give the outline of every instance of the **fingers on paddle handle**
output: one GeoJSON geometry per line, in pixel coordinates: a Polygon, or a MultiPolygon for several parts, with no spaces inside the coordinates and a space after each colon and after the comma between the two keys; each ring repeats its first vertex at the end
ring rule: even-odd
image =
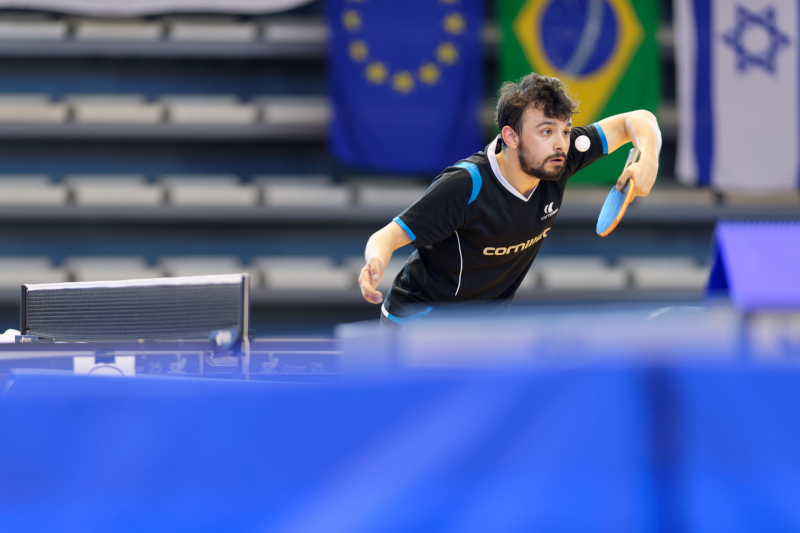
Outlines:
{"type": "Polygon", "coordinates": [[[622,174],[617,182],[616,188],[618,192],[627,193],[626,186],[633,173],[630,169],[630,166],[639,161],[641,153],[638,149],[634,147],[630,151],[622,174]]]}
{"type": "Polygon", "coordinates": [[[633,183],[635,189],[635,183],[633,179],[633,173],[630,168],[626,168],[618,179],[616,186],[616,190],[621,193],[626,194],[628,193],[629,187],[633,183]]]}

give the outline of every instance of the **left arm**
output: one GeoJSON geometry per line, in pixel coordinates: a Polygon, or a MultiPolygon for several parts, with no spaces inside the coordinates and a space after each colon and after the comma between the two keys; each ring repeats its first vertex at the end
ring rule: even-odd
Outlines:
{"type": "Polygon", "coordinates": [[[658,170],[658,159],[661,147],[661,135],[656,118],[651,112],[644,110],[638,110],[609,117],[599,121],[607,140],[609,153],[630,142],[642,153],[639,162],[632,165],[625,169],[617,181],[617,190],[621,191],[632,176],[635,183],[634,196],[647,196],[655,182],[658,170]]]}

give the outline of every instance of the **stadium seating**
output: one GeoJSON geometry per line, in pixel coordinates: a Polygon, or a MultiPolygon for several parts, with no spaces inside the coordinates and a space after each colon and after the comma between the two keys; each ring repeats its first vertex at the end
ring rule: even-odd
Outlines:
{"type": "MultiPolygon", "coordinates": [[[[221,208],[237,207],[258,208],[323,208],[327,216],[334,216],[337,210],[344,216],[351,216],[355,208],[380,221],[387,221],[419,198],[428,187],[414,179],[408,180],[386,177],[349,177],[339,184],[328,175],[308,174],[238,176],[234,174],[167,174],[156,177],[154,184],[143,174],[67,174],[57,183],[47,174],[0,174],[0,206],[28,205],[57,206],[73,203],[81,208],[111,205],[221,208]]],[[[657,187],[648,197],[635,199],[626,221],[639,214],[649,221],[680,221],[688,212],[691,221],[702,220],[714,221],[719,216],[749,216],[760,213],[774,213],[775,208],[790,215],[794,207],[800,207],[800,194],[718,194],[708,190],[687,190],[657,187]]],[[[563,220],[593,221],[608,192],[604,187],[576,187],[567,187],[559,218],[563,220]]],[[[101,122],[103,105],[94,108],[95,103],[104,101],[102,97],[97,100],[71,100],[78,109],[90,109],[82,120],[101,122]]],[[[135,106],[148,107],[144,104],[136,104],[137,98],[127,97],[122,99],[133,117],[135,106]]],[[[0,117],[2,113],[2,97],[0,97],[0,117]]]]}
{"type": "Polygon", "coordinates": [[[18,14],[14,16],[6,15],[0,19],[0,41],[28,41],[51,42],[62,41],[67,38],[69,31],[69,26],[67,22],[63,20],[51,20],[45,15],[40,16],[32,14],[20,15],[18,14]]]}
{"type": "Polygon", "coordinates": [[[316,291],[345,290],[355,287],[355,281],[350,268],[336,266],[332,258],[317,256],[315,257],[259,257],[251,260],[251,266],[257,268],[262,274],[265,287],[272,290],[316,291]]]}
{"type": "Polygon", "coordinates": [[[190,125],[245,125],[254,124],[258,121],[259,113],[258,107],[252,104],[243,104],[237,96],[233,95],[163,95],[158,100],[166,107],[168,120],[171,124],[190,125]]]}
{"type": "Polygon", "coordinates": [[[309,178],[301,177],[269,177],[261,176],[254,179],[255,184],[261,186],[263,191],[264,205],[268,207],[308,207],[333,208],[343,208],[350,207],[353,202],[353,194],[351,188],[341,185],[335,185],[326,177],[309,178]]]}
{"type": "Polygon", "coordinates": [[[252,98],[251,102],[260,107],[262,112],[263,122],[273,125],[297,125],[326,127],[331,117],[330,105],[327,97],[307,97],[267,96],[260,96],[252,98]]]}
{"type": "Polygon", "coordinates": [[[668,188],[660,187],[651,194],[646,197],[640,197],[635,200],[637,207],[642,206],[663,206],[683,208],[688,207],[710,207],[716,204],[717,200],[715,192],[709,189],[700,189],[668,188]]]}
{"type": "Polygon", "coordinates": [[[50,96],[45,94],[5,94],[0,96],[0,123],[45,124],[58,124],[66,121],[69,113],[69,107],[63,103],[53,103],[50,96]]]}
{"type": "MultiPolygon", "coordinates": [[[[152,265],[142,256],[71,256],[64,259],[59,266],[54,266],[51,259],[44,257],[0,257],[0,288],[18,288],[20,284],[71,281],[93,281],[147,278],[167,276],[190,276],[246,272],[251,274],[251,286],[255,289],[286,292],[335,291],[357,293],[357,279],[364,264],[363,256],[344,257],[340,262],[329,256],[258,256],[245,263],[235,256],[163,256],[152,265]]],[[[633,292],[644,291],[667,294],[671,291],[704,291],[708,279],[708,267],[699,265],[693,258],[686,256],[623,256],[611,264],[600,256],[541,256],[534,264],[518,290],[518,295],[591,291],[633,292]]],[[[378,289],[385,294],[395,277],[403,268],[407,257],[399,252],[386,266],[378,289]]]]}
{"type": "Polygon", "coordinates": [[[146,178],[140,175],[104,176],[100,175],[74,175],[65,177],[64,181],[72,190],[74,203],[79,206],[127,206],[154,207],[163,204],[165,200],[165,193],[162,186],[147,183],[146,178]]]}
{"type": "Polygon", "coordinates": [[[71,106],[73,119],[76,123],[85,124],[158,124],[164,120],[165,110],[162,105],[147,103],[144,95],[118,95],[98,94],[96,95],[69,95],[64,98],[65,102],[71,106]]]}
{"type": "Polygon", "coordinates": [[[260,192],[255,186],[242,184],[237,176],[229,175],[164,175],[159,178],[159,182],[166,187],[170,205],[177,207],[241,207],[254,206],[259,203],[260,192]]]}
{"type": "Polygon", "coordinates": [[[604,257],[597,256],[541,256],[535,261],[532,268],[540,276],[542,288],[549,290],[568,291],[592,291],[597,290],[618,291],[627,287],[629,281],[628,274],[625,270],[611,267],[604,257]]]}
{"type": "Polygon", "coordinates": [[[74,24],[73,37],[79,41],[95,41],[106,42],[110,41],[137,42],[153,42],[162,39],[165,33],[164,25],[158,21],[151,21],[139,19],[111,19],[107,20],[101,19],[79,19],[74,24]]]}
{"type": "Polygon", "coordinates": [[[800,207],[800,192],[788,192],[772,193],[768,191],[749,191],[751,192],[729,193],[723,194],[723,200],[725,204],[730,206],[745,205],[750,205],[771,206],[778,205],[795,206],[800,207]]]}
{"type": "Polygon", "coordinates": [[[159,259],[157,266],[168,276],[173,277],[239,273],[243,272],[244,268],[239,258],[230,256],[167,256],[159,259]]]}
{"type": "MultiPolygon", "coordinates": [[[[0,292],[0,303],[16,296],[16,292],[23,283],[58,283],[72,281],[109,281],[127,279],[141,279],[168,276],[196,276],[245,272],[251,274],[251,289],[268,293],[301,294],[310,302],[315,301],[315,294],[341,294],[342,302],[359,301],[358,277],[365,263],[362,256],[345,257],[340,262],[329,256],[256,256],[246,263],[233,256],[163,256],[151,264],[142,256],[69,256],[56,267],[49,257],[0,256],[0,290],[11,291],[13,296],[0,292]]],[[[656,295],[699,294],[703,292],[708,280],[708,267],[699,265],[693,258],[686,256],[622,256],[611,265],[601,256],[543,256],[538,258],[516,293],[521,302],[531,297],[562,294],[566,295],[597,292],[633,295],[640,292],[656,295]]],[[[408,257],[398,252],[386,266],[378,290],[385,295],[408,257]]]]}
{"type": "Polygon", "coordinates": [[[536,290],[540,288],[541,283],[539,273],[536,269],[530,269],[526,275],[520,285],[518,291],[523,294],[531,292],[536,290]]]}
{"type": "Polygon", "coordinates": [[[271,17],[263,22],[262,27],[262,40],[269,43],[292,44],[325,44],[329,38],[327,26],[321,21],[305,20],[297,18],[275,17],[271,17]]]}
{"type": "Polygon", "coordinates": [[[357,186],[357,197],[359,205],[367,207],[378,207],[399,209],[403,209],[417,200],[425,191],[428,187],[416,186],[400,186],[393,182],[371,180],[357,186]]]}
{"type": "Polygon", "coordinates": [[[131,256],[129,257],[67,257],[63,262],[64,268],[70,272],[70,276],[73,281],[109,281],[131,279],[141,279],[163,277],[163,272],[159,269],[151,267],[144,257],[131,256]]]}
{"type": "Polygon", "coordinates": [[[693,258],[682,256],[664,256],[636,257],[626,256],[619,258],[617,264],[630,272],[633,287],[637,289],[650,290],[667,290],[674,289],[679,290],[703,288],[708,281],[709,269],[698,265],[693,258]]]}
{"type": "Polygon", "coordinates": [[[0,175],[0,207],[50,206],[61,206],[67,203],[70,191],[63,185],[53,184],[49,176],[45,175],[0,175]]]}
{"type": "Polygon", "coordinates": [[[599,188],[593,187],[589,188],[585,187],[578,187],[568,186],[565,190],[562,203],[567,209],[571,206],[581,206],[590,205],[595,206],[602,205],[609,191],[599,188]]]}
{"type": "Polygon", "coordinates": [[[169,17],[168,22],[168,28],[169,40],[177,42],[201,42],[224,43],[237,43],[254,41],[258,38],[259,30],[258,26],[252,22],[240,22],[230,17],[169,17]]]}
{"type": "Polygon", "coordinates": [[[18,257],[6,256],[0,258],[0,289],[10,289],[17,295],[22,283],[57,283],[70,281],[67,272],[63,269],[54,268],[52,260],[48,257],[18,257]]]}

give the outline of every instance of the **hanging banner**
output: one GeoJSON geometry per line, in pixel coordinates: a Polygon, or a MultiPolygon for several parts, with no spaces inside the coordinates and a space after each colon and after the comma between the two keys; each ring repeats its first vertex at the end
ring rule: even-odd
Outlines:
{"type": "Polygon", "coordinates": [[[384,172],[434,174],[483,148],[479,115],[483,80],[481,32],[482,0],[409,0],[397,1],[375,0],[328,0],[326,7],[331,36],[329,73],[334,114],[330,136],[331,150],[338,159],[350,165],[384,172]]]}
{"type": "MultiPolygon", "coordinates": [[[[659,48],[656,38],[659,4],[656,0],[497,0],[498,15],[503,38],[500,48],[499,83],[516,80],[531,72],[556,77],[563,81],[580,103],[579,112],[573,118],[574,125],[587,125],[609,116],[638,109],[645,109],[656,113],[660,99],[660,73],[659,48]]],[[[619,176],[627,156],[627,150],[619,150],[576,175],[573,182],[614,184],[619,176]]]]}
{"type": "Polygon", "coordinates": [[[800,171],[800,112],[798,102],[800,98],[798,39],[798,0],[767,2],[761,0],[674,0],[676,61],[678,80],[679,130],[676,176],[684,183],[727,191],[772,193],[797,190],[800,171]]]}
{"type": "Polygon", "coordinates": [[[313,0],[0,0],[0,8],[8,8],[52,11],[62,13],[104,16],[135,16],[164,13],[185,12],[254,14],[278,12],[288,10],[311,2],[313,0]]]}

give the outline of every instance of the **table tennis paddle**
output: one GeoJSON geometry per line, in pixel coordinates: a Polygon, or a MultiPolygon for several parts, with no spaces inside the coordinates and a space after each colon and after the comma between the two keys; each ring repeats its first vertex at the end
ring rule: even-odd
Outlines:
{"type": "MultiPolygon", "coordinates": [[[[633,198],[634,180],[631,178],[621,192],[616,190],[616,186],[612,188],[603,205],[597,221],[596,230],[597,234],[604,237],[611,233],[617,226],[633,198]]],[[[632,148],[626,161],[625,168],[638,161],[641,154],[637,148],[632,148]]]]}

